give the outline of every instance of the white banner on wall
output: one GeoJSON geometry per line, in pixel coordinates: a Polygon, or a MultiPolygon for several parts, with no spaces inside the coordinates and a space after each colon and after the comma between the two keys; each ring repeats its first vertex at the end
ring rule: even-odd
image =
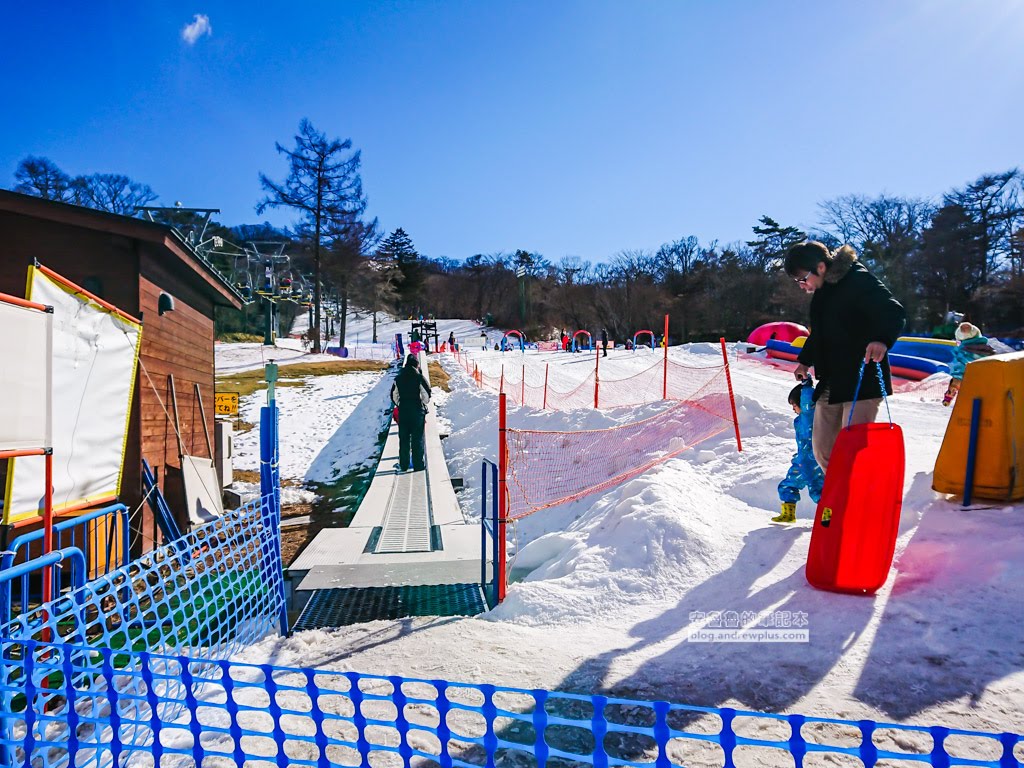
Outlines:
{"type": "MultiPolygon", "coordinates": [[[[29,267],[29,300],[54,307],[52,347],[53,512],[102,502],[119,495],[142,328],[139,323],[123,315],[43,268],[29,267]]],[[[44,483],[44,461],[27,458],[9,459],[4,522],[13,522],[41,514],[44,483]]]]}
{"type": "MultiPolygon", "coordinates": [[[[0,451],[49,448],[51,441],[51,405],[50,398],[52,314],[36,309],[0,300],[0,451]]],[[[41,458],[31,459],[43,463],[41,458]]]]}

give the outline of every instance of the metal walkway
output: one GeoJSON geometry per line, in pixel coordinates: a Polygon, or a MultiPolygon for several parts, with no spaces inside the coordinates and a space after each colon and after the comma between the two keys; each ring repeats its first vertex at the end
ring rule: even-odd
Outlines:
{"type": "Polygon", "coordinates": [[[428,485],[425,473],[403,473],[396,478],[393,484],[381,533],[373,550],[376,553],[430,552],[432,548],[431,543],[431,520],[428,485]]]}
{"type": "Polygon", "coordinates": [[[452,486],[443,453],[434,407],[432,403],[425,424],[426,472],[398,472],[398,427],[392,424],[371,483],[349,527],[323,529],[288,569],[297,602],[308,601],[295,628],[332,627],[363,621],[421,615],[463,615],[487,609],[481,591],[481,535],[479,523],[467,524],[452,486]],[[440,591],[420,587],[443,587],[440,591]],[[475,590],[479,596],[467,598],[475,590]]]}

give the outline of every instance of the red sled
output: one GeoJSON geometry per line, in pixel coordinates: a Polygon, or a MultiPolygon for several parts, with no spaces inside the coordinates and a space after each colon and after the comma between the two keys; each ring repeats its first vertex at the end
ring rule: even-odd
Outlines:
{"type": "Polygon", "coordinates": [[[807,581],[816,588],[829,591],[858,594],[872,594],[885,583],[892,563],[900,520],[905,464],[905,452],[902,432],[899,426],[891,423],[857,424],[841,430],[831,453],[821,498],[817,507],[805,572],[807,581]]]}

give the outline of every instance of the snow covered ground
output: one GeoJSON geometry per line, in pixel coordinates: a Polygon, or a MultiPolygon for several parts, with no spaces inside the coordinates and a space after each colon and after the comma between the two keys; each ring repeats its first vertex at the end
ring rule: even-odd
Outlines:
{"type": "MultiPolygon", "coordinates": [[[[287,640],[270,639],[242,653],[240,660],[588,692],[606,692],[698,704],[1019,731],[1024,703],[1024,635],[1020,632],[1024,590],[1024,519],[1021,504],[965,510],[930,489],[932,467],[950,414],[937,402],[945,382],[929,381],[891,397],[893,417],[905,430],[907,453],[905,496],[895,569],[885,587],[874,597],[845,596],[812,590],[803,575],[814,505],[802,499],[795,527],[769,524],[779,505],[776,490],[795,447],[787,394],[794,382],[787,368],[738,354],[731,362],[744,450],[738,454],[732,434],[723,434],[612,490],[526,517],[515,527],[515,580],[503,605],[479,618],[412,619],[372,623],[335,631],[304,631],[287,640]],[[809,643],[700,643],[687,638],[702,623],[694,614],[716,611],[806,617],[809,643]]],[[[444,444],[452,476],[466,479],[462,501],[467,517],[478,514],[480,459],[497,457],[496,395],[478,389],[447,357],[454,391],[436,394],[450,435],[444,444]]],[[[554,413],[512,410],[509,425],[549,429],[595,428],[634,421],[663,407],[657,404],[631,409],[554,413]]],[[[493,369],[511,361],[538,371],[546,364],[564,381],[583,379],[590,370],[579,355],[531,352],[523,355],[476,351],[477,364],[493,369]]],[[[309,401],[282,401],[282,458],[298,467],[311,455],[289,447],[309,440],[309,421],[288,421],[289,411],[318,410],[327,394],[299,389],[309,401]]],[[[651,354],[614,351],[600,363],[603,376],[618,377],[651,365],[651,354]]],[[[669,351],[677,362],[706,363],[719,351],[715,345],[690,345],[669,351]]],[[[371,408],[332,415],[333,428],[359,434],[371,408]]],[[[438,329],[454,329],[468,348],[480,332],[468,321],[441,321],[438,329]]],[[[332,466],[356,460],[355,446],[332,466]]],[[[393,326],[406,334],[408,321],[393,326]]]]}

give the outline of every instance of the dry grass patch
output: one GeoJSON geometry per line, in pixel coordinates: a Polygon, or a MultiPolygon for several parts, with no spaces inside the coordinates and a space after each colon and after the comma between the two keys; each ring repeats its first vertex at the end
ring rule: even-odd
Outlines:
{"type": "Polygon", "coordinates": [[[431,385],[438,387],[445,392],[450,392],[450,377],[438,362],[429,362],[428,369],[431,385]]]}
{"type": "MultiPolygon", "coordinates": [[[[373,360],[340,360],[309,363],[282,364],[279,368],[279,375],[282,379],[275,385],[279,387],[294,386],[304,386],[303,378],[312,376],[341,375],[354,372],[380,371],[389,367],[387,362],[373,360]]],[[[216,377],[216,391],[237,392],[241,398],[266,388],[264,368],[216,377]]]]}

